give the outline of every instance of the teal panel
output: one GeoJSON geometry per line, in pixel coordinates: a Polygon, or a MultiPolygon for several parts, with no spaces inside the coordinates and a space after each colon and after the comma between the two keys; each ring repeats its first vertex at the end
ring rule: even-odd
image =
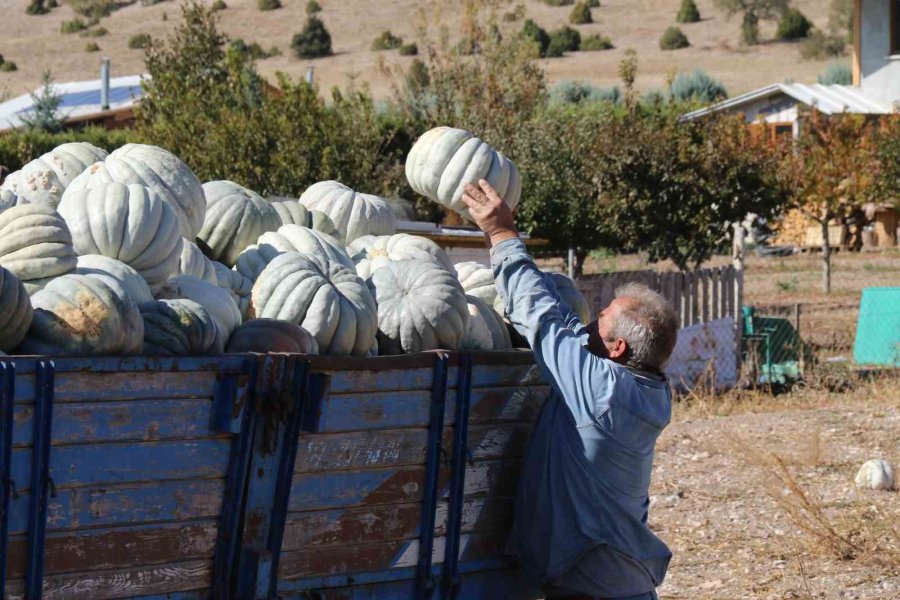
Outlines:
{"type": "Polygon", "coordinates": [[[862,293],[854,350],[854,359],[856,363],[865,365],[900,366],[900,287],[878,287],[876,288],[865,288],[862,293]]]}

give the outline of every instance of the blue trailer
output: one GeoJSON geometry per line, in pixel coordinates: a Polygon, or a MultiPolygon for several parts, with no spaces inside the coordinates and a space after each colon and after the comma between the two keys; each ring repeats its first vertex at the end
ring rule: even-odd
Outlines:
{"type": "Polygon", "coordinates": [[[524,584],[508,551],[513,499],[529,430],[548,391],[529,352],[436,353],[366,359],[277,354],[179,358],[79,358],[7,357],[0,361],[0,565],[0,588],[8,599],[58,599],[167,598],[171,600],[297,598],[341,599],[540,598],[540,593],[524,584]]]}

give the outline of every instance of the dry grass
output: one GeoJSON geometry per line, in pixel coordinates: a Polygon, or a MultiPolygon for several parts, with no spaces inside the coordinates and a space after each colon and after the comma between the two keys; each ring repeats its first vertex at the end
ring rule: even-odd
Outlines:
{"type": "MultiPolygon", "coordinates": [[[[702,68],[722,79],[732,95],[785,79],[812,83],[827,63],[801,60],[797,44],[771,42],[749,48],[738,45],[739,17],[728,19],[713,7],[713,0],[697,0],[703,21],[681,26],[693,45],[687,50],[660,52],[657,42],[663,31],[674,22],[681,0],[604,0],[601,8],[593,9],[594,24],[578,27],[583,35],[598,33],[612,37],[615,50],[575,53],[564,58],[543,61],[551,81],[582,78],[600,85],[618,84],[618,64],[627,48],[638,49],[641,64],[637,87],[642,90],[663,86],[671,73],[702,68]]],[[[369,47],[375,36],[386,28],[412,42],[418,25],[425,23],[435,32],[440,25],[453,29],[459,24],[460,0],[327,0],[320,2],[324,10],[319,14],[333,36],[335,56],[312,61],[294,59],[289,50],[291,36],[302,28],[305,18],[305,0],[285,0],[283,9],[263,12],[256,9],[256,0],[234,0],[220,13],[223,29],[231,36],[281,49],[283,55],[260,62],[261,71],[269,77],[279,70],[300,78],[310,63],[316,66],[316,78],[323,86],[346,85],[350,78],[369,83],[376,96],[387,97],[390,83],[378,75],[377,60],[381,55],[391,64],[408,64],[413,58],[399,56],[396,52],[372,53],[369,47]]],[[[50,68],[60,82],[98,77],[99,57],[84,54],[82,38],[59,34],[60,24],[76,16],[67,4],[42,17],[25,15],[26,0],[6,1],[4,34],[0,38],[0,54],[18,63],[19,71],[0,75],[0,84],[9,84],[15,93],[23,93],[37,86],[42,70],[50,68]]],[[[138,3],[120,9],[100,23],[109,30],[103,49],[112,56],[115,76],[143,72],[142,51],[127,49],[127,39],[140,32],[159,38],[178,23],[178,3],[162,2],[145,8],[138,3]]],[[[538,0],[526,0],[527,14],[549,30],[565,25],[571,7],[551,7],[538,0]]],[[[827,26],[828,3],[823,0],[795,0],[794,4],[818,25],[827,26]]],[[[764,35],[770,38],[774,27],[765,24],[764,35]]],[[[500,24],[518,29],[522,23],[500,24]]]]}

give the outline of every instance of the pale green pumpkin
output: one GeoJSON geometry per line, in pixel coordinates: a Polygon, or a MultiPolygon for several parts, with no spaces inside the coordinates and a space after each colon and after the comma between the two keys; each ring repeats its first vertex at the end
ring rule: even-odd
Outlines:
{"type": "Polygon", "coordinates": [[[374,271],[391,261],[406,260],[413,260],[431,262],[453,274],[453,265],[447,253],[431,240],[423,237],[402,233],[389,236],[364,236],[353,241],[348,247],[349,253],[356,266],[358,274],[364,279],[368,279],[374,271]]]}
{"type": "Polygon", "coordinates": [[[354,269],[353,262],[340,242],[331,236],[299,225],[284,225],[275,232],[271,232],[261,235],[256,244],[247,248],[238,258],[235,268],[248,279],[255,281],[264,268],[277,256],[286,252],[296,252],[305,256],[318,255],[354,269]]]}
{"type": "Polygon", "coordinates": [[[230,181],[213,181],[202,184],[207,204],[203,225],[197,237],[204,241],[211,252],[209,258],[223,263],[230,267],[234,265],[239,254],[248,246],[255,243],[259,236],[270,231],[276,231],[282,224],[282,218],[272,204],[254,192],[230,181]]]}
{"type": "Polygon", "coordinates": [[[153,300],[152,291],[145,279],[134,269],[121,261],[101,255],[85,255],[78,257],[77,267],[74,272],[75,274],[86,275],[99,278],[116,291],[128,295],[139,305],[153,300]]]}
{"type": "Polygon", "coordinates": [[[474,296],[468,295],[466,297],[469,316],[464,337],[459,348],[470,350],[504,350],[512,348],[510,336],[507,326],[503,320],[491,306],[474,296]]]}
{"type": "Polygon", "coordinates": [[[17,347],[24,337],[31,323],[33,314],[30,298],[24,286],[16,276],[5,268],[0,267],[0,351],[10,352],[17,347]]]}
{"type": "Polygon", "coordinates": [[[182,248],[176,273],[176,275],[190,275],[211,283],[218,285],[218,280],[213,262],[205,255],[195,243],[186,239],[182,239],[182,248]]]}
{"type": "Polygon", "coordinates": [[[326,214],[333,222],[337,230],[337,237],[342,244],[348,244],[354,240],[365,235],[389,235],[394,233],[396,227],[394,214],[389,204],[383,199],[374,195],[359,193],[336,181],[323,181],[310,186],[301,196],[299,201],[311,210],[318,210],[326,214]]]}
{"type": "Polygon", "coordinates": [[[143,355],[172,355],[179,356],[219,354],[223,351],[224,344],[218,323],[206,309],[198,303],[188,299],[163,299],[145,303],[139,306],[144,323],[144,338],[143,355]]]}
{"type": "Polygon", "coordinates": [[[218,323],[222,336],[223,345],[226,344],[231,334],[242,323],[242,317],[237,303],[232,296],[229,290],[225,290],[217,285],[190,275],[181,275],[169,279],[156,296],[157,299],[188,299],[198,303],[206,309],[218,323]]]}
{"type": "Polygon", "coordinates": [[[53,150],[31,161],[20,170],[10,174],[6,179],[0,189],[13,192],[32,203],[45,204],[53,208],[57,207],[65,190],[83,171],[96,162],[104,160],[108,155],[106,151],[85,142],[73,142],[60,145],[53,150]]]}
{"type": "Polygon", "coordinates": [[[10,208],[0,214],[0,263],[20,279],[30,295],[39,290],[51,279],[70,272],[75,268],[77,260],[70,232],[65,222],[55,210],[48,205],[28,203],[10,208]]]}

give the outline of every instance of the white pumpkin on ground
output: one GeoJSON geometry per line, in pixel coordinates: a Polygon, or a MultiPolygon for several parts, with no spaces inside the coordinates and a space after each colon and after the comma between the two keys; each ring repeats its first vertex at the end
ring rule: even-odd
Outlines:
{"type": "Polygon", "coordinates": [[[31,161],[20,170],[10,174],[5,180],[0,189],[14,192],[33,203],[46,204],[54,208],[58,205],[65,190],[83,171],[96,162],[104,160],[109,155],[106,151],[85,142],[73,142],[60,145],[53,150],[31,161]]]}
{"type": "Polygon", "coordinates": [[[171,152],[155,146],[131,143],[116,150],[103,160],[90,166],[72,182],[68,189],[80,189],[94,186],[100,183],[116,182],[125,184],[136,183],[149,187],[174,210],[178,219],[182,236],[193,240],[203,225],[206,207],[203,189],[199,180],[190,168],[171,152]]]}
{"type": "Polygon", "coordinates": [[[894,471],[890,463],[882,459],[873,459],[867,461],[862,465],[855,478],[856,487],[875,490],[892,490],[895,486],[895,480],[894,471]]]}
{"type": "Polygon", "coordinates": [[[467,208],[462,200],[465,185],[485,178],[511,208],[515,209],[519,201],[521,190],[520,176],[514,164],[502,154],[494,150],[484,141],[465,130],[447,127],[438,127],[425,132],[413,146],[406,160],[405,169],[408,182],[414,191],[458,213],[471,221],[467,208]]]}
{"type": "Polygon", "coordinates": [[[224,346],[231,334],[242,322],[240,310],[230,291],[222,288],[217,285],[190,275],[181,275],[169,279],[161,290],[156,295],[156,299],[188,299],[198,303],[206,309],[219,324],[224,346]]]}
{"type": "Polygon", "coordinates": [[[429,261],[406,260],[393,261],[374,271],[369,282],[378,306],[378,337],[379,351],[383,354],[413,353],[437,349],[457,350],[464,337],[469,315],[465,294],[460,284],[451,273],[429,261]]]}
{"type": "Polygon", "coordinates": [[[355,268],[353,262],[340,242],[332,236],[298,225],[284,225],[275,232],[271,232],[261,235],[256,244],[247,248],[238,258],[235,268],[243,275],[252,281],[256,280],[264,268],[277,256],[286,252],[296,252],[303,255],[320,255],[351,268],[355,268]]]}
{"type": "Polygon", "coordinates": [[[243,319],[246,319],[250,304],[253,282],[234,269],[230,269],[223,264],[216,261],[212,261],[215,269],[217,280],[217,285],[231,293],[233,299],[237,304],[243,319]]]}
{"type": "Polygon", "coordinates": [[[30,298],[23,284],[13,273],[0,266],[0,351],[11,351],[18,346],[24,337],[31,323],[33,314],[30,298]]]}
{"type": "Polygon", "coordinates": [[[338,233],[337,238],[345,245],[364,235],[389,235],[395,232],[396,224],[393,212],[387,201],[377,196],[357,192],[337,181],[323,181],[310,186],[301,196],[299,201],[309,209],[322,211],[333,221],[338,233]]]}
{"type": "Polygon", "coordinates": [[[132,267],[118,260],[101,255],[86,255],[78,257],[77,265],[74,274],[97,277],[115,290],[128,295],[139,305],[153,300],[152,291],[145,279],[132,267]]]}
{"type": "Polygon", "coordinates": [[[321,253],[304,255],[294,252],[287,252],[274,258],[260,274],[253,288],[249,318],[269,318],[287,321],[301,326],[315,337],[320,352],[325,354],[365,356],[373,346],[377,328],[377,314],[375,301],[366,285],[354,269],[321,253]]]}
{"type": "Polygon", "coordinates": [[[276,231],[282,224],[282,218],[272,204],[258,194],[231,181],[213,181],[202,184],[207,204],[206,213],[202,227],[197,237],[204,241],[211,251],[210,258],[232,267],[235,263],[238,255],[248,246],[254,244],[261,235],[270,231],[276,231]]]}
{"type": "Polygon", "coordinates": [[[139,184],[101,183],[89,188],[70,190],[64,195],[58,209],[71,231],[75,251],[80,255],[100,255],[119,260],[135,269],[143,277],[155,293],[171,275],[176,273],[182,248],[179,223],[175,212],[151,189],[139,184]]]}
{"type": "Polygon", "coordinates": [[[138,354],[142,351],[144,330],[141,315],[137,305],[131,297],[114,290],[100,279],[92,276],[69,274],[54,279],[31,297],[34,314],[31,325],[26,336],[18,349],[23,354],[94,356],[122,354],[138,354]]]}
{"type": "Polygon", "coordinates": [[[70,232],[65,222],[56,211],[48,205],[31,203],[13,207],[0,214],[0,263],[20,279],[30,295],[39,290],[51,279],[70,272],[75,268],[77,260],[70,232]]]}
{"type": "Polygon", "coordinates": [[[210,283],[218,285],[218,281],[214,264],[201,250],[195,243],[183,238],[182,241],[182,247],[176,272],[177,275],[190,275],[204,280],[210,283]]]}
{"type": "Polygon", "coordinates": [[[470,295],[466,295],[469,316],[464,337],[459,348],[470,350],[503,350],[512,348],[510,336],[507,325],[491,306],[478,298],[470,295]]]}
{"type": "Polygon", "coordinates": [[[550,273],[548,274],[552,280],[561,299],[576,313],[583,324],[587,324],[593,320],[589,303],[582,293],[578,290],[573,280],[561,273],[550,273]]]}
{"type": "Polygon", "coordinates": [[[10,208],[24,204],[29,204],[28,200],[23,196],[19,195],[12,191],[0,189],[0,213],[1,213],[10,208]]]}
{"type": "Polygon", "coordinates": [[[318,343],[313,335],[298,325],[286,321],[273,319],[252,319],[243,324],[233,333],[225,352],[233,353],[256,352],[264,353],[268,352],[314,354],[318,354],[318,343]]]}
{"type": "Polygon", "coordinates": [[[372,273],[389,262],[401,260],[413,260],[431,262],[453,274],[453,265],[447,253],[431,240],[423,237],[402,233],[389,236],[364,236],[353,241],[348,247],[350,255],[356,266],[358,274],[364,279],[370,278],[372,273]]]}
{"type": "Polygon", "coordinates": [[[217,321],[206,309],[198,303],[188,299],[164,299],[144,303],[139,307],[144,321],[144,338],[143,355],[174,355],[178,356],[216,354],[220,354],[224,348],[222,334],[217,321]]]}

